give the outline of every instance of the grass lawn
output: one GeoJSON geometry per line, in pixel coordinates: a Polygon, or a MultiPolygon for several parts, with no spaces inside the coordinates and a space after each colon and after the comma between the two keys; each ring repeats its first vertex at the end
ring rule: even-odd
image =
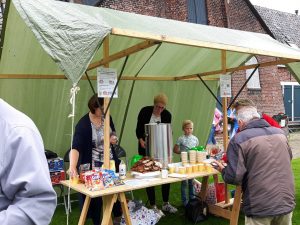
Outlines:
{"type": "MultiPolygon", "coordinates": [[[[169,214],[161,219],[158,224],[161,225],[193,225],[193,223],[185,219],[183,206],[181,208],[180,189],[180,183],[171,184],[170,200],[179,210],[177,214],[169,214]]],[[[300,163],[300,159],[296,159],[292,161],[292,165],[295,178],[296,190],[296,202],[297,206],[293,213],[293,225],[299,224],[300,218],[300,163]]],[[[58,205],[52,220],[51,225],[58,225],[67,224],[67,218],[64,209],[64,205],[58,205]]],[[[74,202],[72,205],[72,212],[69,217],[69,224],[74,225],[78,223],[80,212],[78,202],[74,202]]],[[[204,225],[224,225],[230,224],[228,220],[218,217],[213,216],[211,215],[207,221],[198,223],[204,225]]],[[[146,200],[147,202],[145,190],[139,190],[134,192],[135,199],[141,199],[145,204],[146,200]]],[[[156,193],[157,205],[160,207],[162,203],[161,196],[160,187],[156,187],[156,193]]],[[[244,215],[240,212],[239,225],[244,224],[244,215]]],[[[87,225],[92,225],[91,221],[87,219],[87,225]]],[[[74,194],[70,197],[76,199],[76,194],[74,194]]]]}

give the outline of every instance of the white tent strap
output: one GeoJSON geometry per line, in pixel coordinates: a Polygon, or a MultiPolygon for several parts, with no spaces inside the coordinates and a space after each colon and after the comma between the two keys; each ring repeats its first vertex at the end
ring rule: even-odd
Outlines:
{"type": "MultiPolygon", "coordinates": [[[[75,111],[76,99],[76,95],[80,89],[77,85],[76,82],[70,90],[70,99],[69,101],[72,107],[72,111],[69,115],[68,118],[72,117],[70,118],[72,119],[71,123],[71,138],[70,149],[72,149],[73,138],[74,134],[74,125],[75,111]]],[[[67,202],[67,225],[69,224],[69,220],[70,204],[70,190],[71,190],[70,186],[71,182],[69,178],[68,187],[68,192],[67,197],[68,195],[67,202]]],[[[69,158],[70,163],[72,162],[71,155],[71,154],[69,155],[70,159],[69,158]]]]}

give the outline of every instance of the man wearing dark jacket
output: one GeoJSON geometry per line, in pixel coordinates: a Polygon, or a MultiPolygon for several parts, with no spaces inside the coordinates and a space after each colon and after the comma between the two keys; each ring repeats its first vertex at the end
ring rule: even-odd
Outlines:
{"type": "Polygon", "coordinates": [[[261,119],[255,106],[242,106],[236,103],[237,109],[237,117],[240,129],[240,132],[236,134],[229,144],[227,151],[228,164],[225,168],[222,164],[218,163],[223,178],[226,183],[242,185],[243,197],[243,208],[246,216],[245,221],[245,225],[268,225],[272,224],[285,225],[291,225],[292,212],[295,207],[295,201],[294,178],[292,173],[291,164],[292,154],[286,137],[284,133],[281,129],[270,126],[264,119],[261,119]]]}

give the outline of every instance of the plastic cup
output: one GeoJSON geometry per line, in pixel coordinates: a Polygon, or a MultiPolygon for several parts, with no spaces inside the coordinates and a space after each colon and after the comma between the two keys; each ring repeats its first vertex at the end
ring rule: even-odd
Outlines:
{"type": "Polygon", "coordinates": [[[198,163],[203,162],[206,158],[206,152],[204,151],[198,151],[197,154],[197,161],[198,163]]]}
{"type": "Polygon", "coordinates": [[[175,166],[174,165],[170,165],[168,166],[169,170],[170,175],[171,173],[175,173],[175,166]]]}
{"type": "Polygon", "coordinates": [[[190,162],[196,162],[196,151],[194,150],[190,150],[189,152],[189,156],[190,162]]]}
{"type": "Polygon", "coordinates": [[[188,159],[188,153],[186,152],[181,152],[181,160],[183,161],[187,161],[188,159]]]}
{"type": "Polygon", "coordinates": [[[204,164],[205,172],[209,173],[213,172],[213,168],[211,164],[206,163],[204,164]]]}
{"type": "Polygon", "coordinates": [[[198,164],[198,168],[199,172],[204,172],[205,170],[204,164],[203,163],[199,163],[201,164],[198,164]]]}
{"type": "Polygon", "coordinates": [[[80,183],[79,180],[79,176],[77,175],[71,178],[71,183],[74,184],[79,184],[80,183]]]}
{"type": "Polygon", "coordinates": [[[198,171],[198,165],[192,165],[192,169],[193,173],[199,172],[198,171]]]}
{"type": "Polygon", "coordinates": [[[164,179],[168,178],[168,170],[166,169],[162,169],[161,172],[161,178],[164,179]]]}
{"type": "Polygon", "coordinates": [[[178,167],[178,173],[181,174],[185,174],[186,172],[186,168],[184,167],[178,167]]]}
{"type": "Polygon", "coordinates": [[[192,170],[192,166],[191,165],[187,165],[186,168],[186,172],[187,174],[191,174],[193,171],[192,170]]]}

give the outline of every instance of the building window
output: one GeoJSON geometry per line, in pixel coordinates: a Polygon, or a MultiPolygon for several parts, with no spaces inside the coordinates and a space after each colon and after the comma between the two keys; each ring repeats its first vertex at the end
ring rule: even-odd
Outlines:
{"type": "MultiPolygon", "coordinates": [[[[250,79],[247,84],[247,88],[250,90],[261,90],[260,80],[259,73],[258,69],[257,69],[250,79]]],[[[258,62],[256,58],[257,57],[253,57],[245,63],[246,66],[249,65],[257,64],[258,62]]],[[[254,70],[254,68],[252,69],[247,69],[246,72],[246,79],[248,79],[250,75],[251,75],[254,70]]]]}
{"type": "Polygon", "coordinates": [[[189,0],[187,1],[188,9],[188,22],[199,24],[207,25],[208,23],[207,18],[206,1],[204,0],[189,0]]]}

